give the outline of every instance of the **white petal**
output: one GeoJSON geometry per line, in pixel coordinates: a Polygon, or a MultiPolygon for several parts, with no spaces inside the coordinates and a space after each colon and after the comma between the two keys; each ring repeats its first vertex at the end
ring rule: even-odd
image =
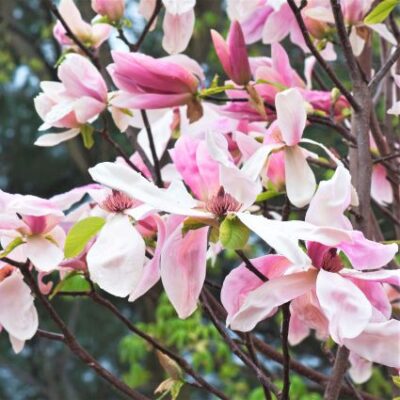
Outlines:
{"type": "Polygon", "coordinates": [[[73,138],[80,134],[80,130],[78,129],[72,129],[67,131],[59,133],[53,133],[45,134],[41,136],[36,140],[34,144],[38,146],[47,147],[51,147],[73,138]]]}
{"type": "Polygon", "coordinates": [[[102,289],[115,296],[124,297],[131,293],[139,281],[142,275],[145,258],[145,244],[143,239],[136,229],[132,225],[128,217],[123,215],[115,215],[108,221],[102,229],[96,241],[87,254],[87,261],[91,279],[99,285],[102,289]]]}
{"type": "Polygon", "coordinates": [[[316,183],[314,174],[305,158],[301,148],[299,146],[285,147],[285,174],[287,195],[292,204],[298,207],[303,207],[309,203],[316,189],[316,183]]]}

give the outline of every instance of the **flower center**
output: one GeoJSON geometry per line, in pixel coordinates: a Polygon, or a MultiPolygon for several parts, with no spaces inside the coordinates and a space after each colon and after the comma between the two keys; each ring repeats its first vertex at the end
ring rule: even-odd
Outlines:
{"type": "Polygon", "coordinates": [[[338,256],[335,248],[331,248],[324,254],[321,265],[321,268],[329,272],[338,272],[344,268],[343,264],[339,256],[338,256]]]}
{"type": "Polygon", "coordinates": [[[133,207],[137,202],[125,194],[121,192],[116,190],[112,190],[112,193],[102,202],[101,207],[106,210],[110,212],[121,212],[125,210],[133,207]]]}
{"type": "Polygon", "coordinates": [[[206,210],[210,212],[219,217],[225,215],[229,212],[237,212],[241,208],[242,204],[237,201],[233,196],[225,192],[224,188],[221,186],[218,191],[216,195],[213,196],[207,201],[205,206],[206,210]]]}

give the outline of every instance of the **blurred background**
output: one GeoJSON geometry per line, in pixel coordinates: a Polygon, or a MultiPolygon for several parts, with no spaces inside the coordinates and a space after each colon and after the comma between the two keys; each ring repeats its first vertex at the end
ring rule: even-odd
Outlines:
{"type": "MultiPolygon", "coordinates": [[[[31,194],[48,197],[88,182],[87,168],[99,161],[112,160],[116,155],[100,140],[90,152],[84,148],[79,138],[53,148],[39,148],[32,144],[39,135],[37,128],[42,124],[34,109],[33,98],[38,94],[40,81],[57,80],[55,65],[60,56],[60,48],[51,35],[54,21],[44,2],[38,0],[1,0],[0,8],[0,189],[13,193],[31,194]]],[[[201,373],[222,390],[233,400],[257,400],[265,398],[257,383],[219,337],[214,327],[203,318],[200,310],[185,322],[178,319],[158,285],[147,296],[132,304],[112,298],[114,302],[130,320],[165,344],[179,352],[201,373]]],[[[123,398],[71,354],[62,344],[39,338],[31,340],[21,354],[16,357],[12,352],[6,333],[0,335],[0,400],[110,400],[123,398]]],[[[81,343],[107,368],[118,376],[122,376],[125,382],[155,399],[161,395],[152,393],[167,376],[160,364],[153,349],[139,338],[130,334],[114,316],[88,299],[72,298],[56,298],[53,302],[81,343]]],[[[202,0],[197,2],[195,31],[186,54],[201,62],[210,80],[216,72],[223,75],[211,45],[209,33],[210,28],[226,33],[229,25],[224,1],[202,0]]],[[[310,338],[302,346],[294,347],[292,353],[298,360],[322,372],[329,367],[329,350],[323,350],[320,343],[310,338]]],[[[321,400],[321,389],[297,375],[292,376],[292,400],[321,400]]],[[[390,398],[391,387],[385,370],[375,369],[373,379],[366,386],[381,399],[390,398]]],[[[127,17],[132,20],[132,27],[126,30],[127,35],[133,42],[144,27],[144,20],[138,13],[138,0],[127,0],[127,17]]],[[[217,265],[209,269],[210,279],[218,283],[239,262],[227,251],[217,265]]],[[[143,52],[157,57],[165,55],[161,47],[161,22],[159,17],[157,29],[148,35],[142,48],[143,52]]],[[[261,323],[259,337],[279,348],[279,314],[274,321],[261,323]]],[[[114,37],[102,47],[100,59],[103,66],[109,63],[109,47],[125,49],[121,41],[114,37]]],[[[180,393],[180,399],[207,399],[205,393],[187,384],[180,393]]],[[[89,0],[76,1],[85,19],[89,22],[94,16],[89,0]]],[[[288,46],[293,65],[302,70],[302,55],[298,49],[288,46]]],[[[251,47],[251,55],[267,55],[267,46],[256,44],[251,47]]],[[[279,386],[280,366],[271,361],[262,359],[277,377],[276,382],[279,386]]],[[[57,331],[44,313],[40,316],[41,328],[57,331]]],[[[129,153],[130,143],[122,134],[113,136],[129,153]]]]}

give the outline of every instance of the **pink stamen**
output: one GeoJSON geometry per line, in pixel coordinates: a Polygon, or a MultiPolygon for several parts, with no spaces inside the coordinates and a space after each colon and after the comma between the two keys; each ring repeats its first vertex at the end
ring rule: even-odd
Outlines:
{"type": "Polygon", "coordinates": [[[337,254],[335,248],[331,248],[324,254],[321,265],[321,268],[329,272],[338,272],[344,268],[343,264],[340,258],[337,254]]]}
{"type": "Polygon", "coordinates": [[[106,210],[112,212],[121,212],[125,210],[129,209],[137,205],[137,202],[125,194],[116,190],[112,190],[112,194],[108,195],[106,199],[102,202],[101,207],[106,210]]]}
{"type": "Polygon", "coordinates": [[[216,195],[212,196],[206,203],[205,208],[212,213],[217,216],[223,216],[230,212],[236,212],[240,210],[242,204],[237,201],[233,196],[225,192],[224,188],[221,186],[218,191],[216,195]]]}

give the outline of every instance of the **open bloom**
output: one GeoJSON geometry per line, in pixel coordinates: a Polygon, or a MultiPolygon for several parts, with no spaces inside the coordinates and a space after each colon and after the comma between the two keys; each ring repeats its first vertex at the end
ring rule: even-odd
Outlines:
{"type": "Polygon", "coordinates": [[[68,130],[60,133],[51,133],[41,136],[34,144],[41,146],[53,146],[70,139],[78,135],[83,125],[94,120],[107,107],[107,87],[100,73],[85,57],[75,54],[69,54],[59,68],[58,73],[61,82],[41,82],[42,93],[35,98],[35,106],[36,110],[44,122],[38,130],[46,130],[52,127],[59,128],[68,128],[68,130]]]}
{"type": "Polygon", "coordinates": [[[271,152],[280,150],[284,151],[285,159],[285,173],[286,189],[288,197],[293,204],[299,207],[303,207],[310,202],[316,188],[316,183],[314,174],[306,160],[307,152],[298,145],[301,141],[307,118],[306,104],[303,97],[297,89],[290,89],[276,94],[275,102],[277,119],[276,124],[271,127],[274,143],[267,144],[258,149],[254,154],[246,163],[244,167],[247,170],[252,170],[257,175],[260,173],[271,152]]]}
{"type": "Polygon", "coordinates": [[[17,353],[23,349],[25,341],[31,339],[38,329],[38,315],[34,303],[34,299],[29,288],[23,279],[21,272],[17,269],[4,263],[0,263],[0,332],[2,327],[8,332],[13,349],[17,353]]]}
{"type": "MultiPolygon", "coordinates": [[[[108,24],[98,23],[91,25],[83,20],[79,10],[74,3],[73,0],[61,0],[58,8],[61,15],[73,33],[86,45],[90,47],[97,48],[110,36],[111,28],[108,24]]],[[[72,47],[76,46],[72,39],[68,35],[63,25],[58,20],[53,30],[54,36],[59,43],[64,46],[72,47]]],[[[112,1],[108,1],[107,3],[112,3],[112,1]]],[[[79,51],[79,47],[75,50],[79,51]]]]}
{"type": "MultiPolygon", "coordinates": [[[[187,317],[195,310],[198,297],[205,278],[207,241],[208,226],[218,226],[222,219],[235,216],[251,229],[258,233],[259,227],[251,221],[256,217],[244,212],[253,204],[260,189],[256,181],[252,180],[234,165],[227,152],[227,144],[222,135],[210,132],[205,142],[182,138],[178,141],[176,151],[172,156],[178,171],[199,199],[194,199],[180,182],[172,182],[168,189],[160,189],[127,166],[114,163],[102,163],[89,170],[94,180],[130,196],[157,210],[165,211],[175,216],[193,217],[203,228],[192,230],[185,234],[182,233],[184,218],[170,220],[175,222],[172,233],[165,242],[161,255],[161,277],[168,296],[181,318],[187,317]],[[184,254],[190,254],[186,260],[190,260],[190,268],[183,268],[184,254]],[[182,274],[176,274],[176,265],[181,265],[182,274]]],[[[278,251],[283,251],[293,261],[303,265],[308,260],[298,246],[299,238],[310,240],[318,238],[328,245],[333,245],[349,238],[347,233],[339,229],[332,234],[326,234],[324,227],[318,228],[301,221],[280,222],[263,219],[260,223],[267,232],[265,236],[267,242],[278,251]]]]}
{"type": "Polygon", "coordinates": [[[63,212],[54,204],[49,200],[43,199],[33,196],[13,195],[7,203],[4,213],[0,219],[0,235],[2,246],[6,248],[8,244],[14,241],[19,241],[18,245],[9,254],[11,258],[23,262],[29,259],[38,271],[47,272],[56,269],[59,264],[63,259],[64,255],[63,248],[65,237],[63,229],[58,226],[64,217],[63,212]]]}
{"type": "Polygon", "coordinates": [[[114,63],[109,66],[108,70],[115,84],[121,91],[119,95],[113,101],[113,105],[118,107],[132,109],[154,109],[186,105],[191,109],[201,107],[196,98],[197,89],[200,81],[197,77],[199,68],[196,62],[184,56],[179,56],[180,58],[169,57],[158,59],[139,53],[127,53],[115,51],[112,54],[114,63]]]}
{"type": "Polygon", "coordinates": [[[241,27],[239,22],[233,21],[230,28],[226,42],[219,33],[214,30],[211,30],[211,34],[216,52],[225,71],[229,78],[237,84],[240,85],[245,85],[251,80],[251,74],[247,51],[241,27]]]}
{"type": "Polygon", "coordinates": [[[269,280],[265,283],[242,266],[230,273],[224,281],[222,293],[225,305],[229,313],[228,320],[233,329],[244,331],[251,330],[260,321],[274,314],[279,306],[291,300],[293,315],[291,330],[291,341],[297,343],[308,334],[308,329],[315,329],[322,339],[329,333],[336,342],[347,347],[368,360],[398,368],[400,364],[398,354],[389,349],[400,336],[400,322],[389,319],[392,310],[381,284],[387,282],[400,285],[399,271],[384,270],[369,272],[364,270],[381,268],[393,258],[397,250],[397,245],[385,245],[366,240],[360,232],[352,231],[350,223],[343,214],[350,201],[351,193],[350,174],[342,167],[338,167],[333,180],[322,182],[310,206],[306,219],[316,225],[331,226],[332,234],[337,229],[347,229],[351,237],[333,246],[323,245],[319,239],[307,242],[307,254],[311,262],[307,267],[300,267],[279,256],[266,256],[254,265],[263,272],[269,280]],[[382,342],[387,341],[386,345],[377,348],[369,343],[376,334],[382,329],[382,342]],[[338,251],[345,253],[355,270],[345,268],[338,251]],[[240,300],[235,302],[230,294],[234,288],[240,300]]]}

